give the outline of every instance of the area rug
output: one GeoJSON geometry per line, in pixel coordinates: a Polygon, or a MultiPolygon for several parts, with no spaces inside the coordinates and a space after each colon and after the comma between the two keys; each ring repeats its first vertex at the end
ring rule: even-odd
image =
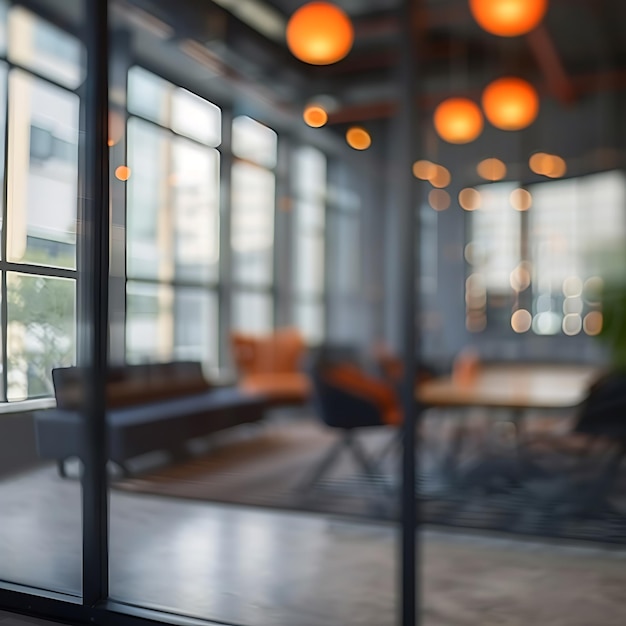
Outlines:
{"type": "MultiPolygon", "coordinates": [[[[205,501],[391,520],[398,520],[398,454],[388,454],[373,480],[364,476],[348,455],[344,455],[329,473],[311,489],[302,489],[311,471],[336,440],[337,433],[308,418],[250,426],[236,431],[214,442],[210,450],[178,463],[151,470],[130,478],[114,481],[113,488],[131,492],[205,501]]],[[[441,479],[439,445],[434,435],[423,448],[418,483],[419,512],[423,522],[439,525],[499,531],[534,536],[556,537],[626,544],[626,489],[618,490],[612,508],[580,514],[559,509],[551,494],[554,490],[554,484],[515,484],[493,489],[475,489],[465,493],[448,489],[441,479]]],[[[368,430],[359,435],[359,440],[368,454],[376,457],[389,447],[394,433],[382,428],[368,430]]]]}

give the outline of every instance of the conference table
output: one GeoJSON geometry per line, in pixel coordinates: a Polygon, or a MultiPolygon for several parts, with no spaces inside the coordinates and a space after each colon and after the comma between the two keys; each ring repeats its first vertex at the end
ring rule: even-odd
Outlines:
{"type": "MultiPolygon", "coordinates": [[[[467,409],[478,408],[485,409],[487,415],[500,417],[505,412],[506,420],[514,426],[517,452],[508,450],[519,461],[521,435],[524,417],[534,411],[562,411],[570,415],[584,400],[590,386],[602,371],[599,367],[580,365],[516,363],[492,363],[478,365],[472,375],[457,376],[453,374],[420,382],[416,388],[416,399],[424,408],[455,409],[467,409]]],[[[463,417],[468,412],[459,411],[460,421],[455,431],[443,464],[443,470],[448,479],[455,483],[459,476],[459,456],[464,445],[467,432],[463,417]]]]}
{"type": "Polygon", "coordinates": [[[478,366],[474,376],[459,381],[454,375],[439,377],[420,383],[416,390],[416,398],[425,407],[466,407],[503,408],[523,411],[533,409],[570,409],[579,405],[584,399],[590,385],[601,373],[600,368],[592,366],[551,364],[519,364],[499,363],[478,366]]]}

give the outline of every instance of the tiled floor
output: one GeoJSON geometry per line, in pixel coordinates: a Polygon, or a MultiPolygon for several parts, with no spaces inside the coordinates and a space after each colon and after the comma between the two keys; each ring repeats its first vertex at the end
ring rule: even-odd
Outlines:
{"type": "MultiPolygon", "coordinates": [[[[111,594],[120,600],[206,618],[255,626],[391,626],[396,624],[397,529],[391,525],[354,522],[320,516],[262,510],[112,492],[111,497],[111,594]]],[[[623,590],[626,586],[626,552],[583,547],[576,548],[491,538],[452,535],[431,531],[424,534],[423,591],[425,626],[520,626],[535,623],[541,626],[623,626],[626,620],[623,590]]],[[[80,494],[78,482],[58,479],[51,467],[0,482],[0,579],[76,593],[80,591],[80,494]]]]}

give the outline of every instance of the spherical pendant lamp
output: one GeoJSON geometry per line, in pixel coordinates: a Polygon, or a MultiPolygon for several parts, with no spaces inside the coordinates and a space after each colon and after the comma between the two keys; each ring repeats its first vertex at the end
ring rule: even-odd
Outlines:
{"type": "Polygon", "coordinates": [[[549,0],[469,0],[470,10],[477,23],[486,31],[499,36],[508,37],[518,36],[529,32],[535,28],[542,20],[547,10],[549,0]]]}
{"type": "Polygon", "coordinates": [[[470,99],[458,97],[452,97],[439,104],[434,113],[434,123],[436,131],[442,139],[450,143],[457,144],[469,143],[478,137],[482,131],[484,123],[482,114],[479,107],[470,99]]]}
{"type": "Polygon", "coordinates": [[[519,78],[511,77],[506,77],[494,81],[487,86],[482,95],[482,105],[486,117],[495,127],[510,131],[519,130],[527,127],[536,119],[539,109],[539,98],[535,89],[530,83],[519,78]]]}
{"type": "Polygon", "coordinates": [[[337,62],[345,57],[349,52],[352,46],[354,38],[354,32],[352,24],[349,18],[343,10],[328,2],[311,2],[296,10],[288,21],[286,34],[288,47],[294,56],[304,62],[315,65],[327,65],[337,62]]]}

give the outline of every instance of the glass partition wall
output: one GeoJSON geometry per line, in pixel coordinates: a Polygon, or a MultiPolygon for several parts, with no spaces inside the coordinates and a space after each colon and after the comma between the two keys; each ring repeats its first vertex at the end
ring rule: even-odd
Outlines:
{"type": "MultiPolygon", "coordinates": [[[[600,274],[588,258],[625,240],[623,154],[592,152],[593,98],[573,104],[571,120],[544,98],[538,125],[520,136],[485,125],[482,136],[468,145],[448,144],[433,134],[432,115],[442,82],[437,58],[467,49],[425,38],[426,66],[415,65],[414,2],[396,3],[388,21],[362,7],[389,8],[393,2],[344,3],[363,37],[345,64],[313,69],[290,57],[283,40],[286,19],[297,3],[134,0],[0,0],[0,608],[72,623],[136,625],[150,623],[304,626],[414,626],[423,614],[450,624],[483,611],[486,596],[497,596],[494,619],[528,621],[528,599],[544,592],[546,578],[568,587],[570,575],[588,581],[589,561],[564,569],[542,553],[442,533],[418,533],[419,521],[482,532],[535,533],[624,543],[623,514],[599,506],[600,518],[549,517],[545,490],[519,480],[525,433],[517,406],[471,407],[449,398],[494,359],[496,374],[519,361],[570,361],[589,367],[608,362],[593,343],[606,318],[598,297],[600,274]],[[569,136],[573,119],[584,132],[569,149],[567,176],[537,174],[527,158],[539,149],[557,151],[556,132],[569,136]],[[306,127],[301,112],[313,100],[328,105],[327,128],[306,127]],[[494,154],[508,161],[501,181],[480,174],[479,161],[494,154]],[[432,380],[444,395],[415,403],[432,380]],[[426,158],[442,178],[419,174],[426,158]],[[420,596],[418,563],[422,562],[427,595],[420,596]],[[389,55],[377,53],[388,37],[395,47],[389,55]],[[531,573],[539,560],[545,576],[531,573]]],[[[572,424],[573,412],[557,423],[540,408],[525,421],[533,435],[560,435],[572,424]]],[[[441,28],[452,41],[464,31],[446,22],[463,16],[445,8],[441,28]]],[[[556,593],[530,607],[554,615],[549,606],[569,595],[556,593]]],[[[623,146],[624,132],[615,121],[610,137],[623,146]]],[[[616,584],[593,592],[606,599],[616,584]]]]}
{"type": "MultiPolygon", "coordinates": [[[[0,252],[1,372],[2,430],[0,452],[0,580],[79,598],[82,591],[81,564],[82,557],[81,486],[77,479],[57,486],[54,473],[38,466],[29,473],[12,473],[37,463],[37,450],[46,455],[46,442],[35,440],[42,434],[34,428],[33,412],[54,405],[52,370],[75,365],[86,356],[78,354],[79,262],[84,251],[80,247],[77,224],[86,223],[86,215],[79,199],[79,178],[85,178],[84,145],[80,137],[84,132],[86,56],[80,33],[82,25],[76,15],[72,29],[63,28],[19,4],[0,2],[0,163],[2,194],[2,226],[0,252]]],[[[73,461],[67,471],[77,476],[81,468],[73,461]]]]}
{"type": "Polygon", "coordinates": [[[133,2],[0,2],[0,171],[2,178],[1,300],[0,513],[0,608],[67,621],[171,622],[185,617],[232,624],[394,623],[398,601],[396,519],[387,515],[397,498],[396,465],[391,461],[383,478],[368,473],[392,432],[382,425],[363,436],[366,463],[349,441],[333,473],[319,474],[325,455],[345,434],[328,426],[300,394],[311,385],[302,364],[327,342],[348,343],[366,353],[373,340],[362,304],[367,256],[362,248],[372,205],[360,183],[359,168],[372,173],[372,187],[385,184],[373,174],[383,155],[357,155],[333,134],[312,135],[299,120],[284,119],[225,80],[226,90],[200,79],[207,67],[182,44],[172,53],[180,75],[160,53],[171,27],[133,2]],[[235,358],[231,338],[236,334],[265,345],[257,364],[285,348],[293,379],[276,403],[243,387],[241,377],[247,370],[235,358]],[[218,407],[199,422],[195,401],[218,407]],[[298,344],[280,349],[283,333],[298,344]]]}

